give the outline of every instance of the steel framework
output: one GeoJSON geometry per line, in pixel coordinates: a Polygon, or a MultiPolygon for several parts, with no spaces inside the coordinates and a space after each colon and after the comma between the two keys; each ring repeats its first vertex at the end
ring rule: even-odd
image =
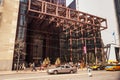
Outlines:
{"type": "MultiPolygon", "coordinates": [[[[29,25],[32,21],[35,23],[32,25],[36,26],[41,27],[40,25],[42,24],[44,20],[47,20],[48,22],[48,24],[55,23],[56,28],[60,28],[59,29],[56,33],[59,35],[60,49],[66,48],[70,54],[69,58],[70,58],[71,62],[77,56],[79,56],[76,54],[83,53],[81,54],[84,58],[84,54],[85,52],[83,48],[84,47],[86,47],[88,60],[90,60],[90,53],[94,53],[94,54],[96,57],[96,61],[99,60],[105,61],[104,60],[103,44],[101,36],[101,31],[107,29],[107,20],[103,18],[93,15],[79,11],[74,10],[66,7],[41,0],[29,0],[28,5],[28,9],[27,14],[29,18],[28,23],[29,25]],[[99,55],[100,55],[102,56],[100,57],[99,55]],[[32,20],[34,19],[34,21],[32,20]],[[66,47],[67,45],[67,49],[66,47]],[[100,53],[98,54],[96,53],[100,53]]],[[[64,53],[64,50],[60,50],[60,55],[61,56],[65,54],[61,54],[62,53],[64,53]]],[[[44,24],[44,29],[45,27],[46,26],[50,26],[44,24]]],[[[46,27],[46,31],[47,30],[50,28],[46,27]]],[[[49,32],[48,32],[48,34],[53,34],[49,32]]],[[[41,30],[43,28],[42,26],[41,30]]]]}

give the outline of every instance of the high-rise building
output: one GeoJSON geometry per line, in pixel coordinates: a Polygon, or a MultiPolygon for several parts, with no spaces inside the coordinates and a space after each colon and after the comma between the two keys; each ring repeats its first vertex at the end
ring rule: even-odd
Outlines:
{"type": "MultiPolygon", "coordinates": [[[[116,6],[115,10],[116,8],[116,13],[118,21],[118,26],[119,24],[118,31],[118,35],[119,33],[120,34],[120,6],[120,0],[114,0],[115,2],[115,8],[116,6]]],[[[119,38],[120,40],[120,35],[119,38]]]]}
{"type": "MultiPolygon", "coordinates": [[[[118,24],[118,32],[119,38],[118,38],[120,41],[120,0],[114,0],[115,2],[116,15],[118,22],[117,20],[118,24]]],[[[116,49],[116,57],[117,61],[119,61],[120,63],[120,48],[116,48],[115,51],[116,49]]]]}
{"type": "Polygon", "coordinates": [[[14,64],[20,65],[20,64],[24,63],[28,64],[34,61],[38,67],[41,60],[42,62],[45,58],[49,57],[50,60],[53,65],[55,61],[58,57],[60,58],[62,62],[67,62],[71,61],[76,62],[80,60],[82,60],[87,63],[92,63],[96,61],[100,62],[104,60],[103,57],[103,44],[101,36],[101,30],[103,30],[107,28],[107,23],[106,19],[97,16],[82,12],[71,9],[65,7],[66,1],[64,0],[15,0],[11,1],[5,0],[0,0],[0,24],[0,46],[2,46],[0,49],[0,62],[2,65],[0,68],[0,70],[10,70],[14,68],[14,64]]]}

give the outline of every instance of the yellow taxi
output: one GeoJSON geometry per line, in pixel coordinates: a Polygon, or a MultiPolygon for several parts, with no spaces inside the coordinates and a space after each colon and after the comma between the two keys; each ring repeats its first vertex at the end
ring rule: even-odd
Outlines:
{"type": "Polygon", "coordinates": [[[105,66],[101,65],[94,65],[90,67],[92,70],[104,70],[105,66]]]}
{"type": "Polygon", "coordinates": [[[116,71],[120,70],[120,64],[110,64],[106,66],[105,69],[107,71],[116,71]]]}

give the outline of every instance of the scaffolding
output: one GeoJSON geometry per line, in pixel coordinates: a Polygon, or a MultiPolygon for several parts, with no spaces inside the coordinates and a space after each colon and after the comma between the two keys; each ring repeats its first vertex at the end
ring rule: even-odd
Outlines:
{"type": "Polygon", "coordinates": [[[29,0],[28,4],[28,8],[27,12],[28,20],[27,22],[28,26],[32,26],[32,29],[38,26],[41,31],[40,34],[44,34],[47,38],[46,39],[46,44],[49,44],[45,47],[50,47],[45,50],[49,53],[51,49],[51,48],[50,44],[54,43],[54,41],[59,45],[54,45],[54,48],[57,48],[55,52],[59,51],[59,55],[56,56],[59,57],[64,61],[74,61],[83,60],[87,62],[88,63],[92,63],[92,61],[96,61],[96,63],[100,61],[104,62],[104,52],[103,48],[104,48],[101,36],[101,31],[107,29],[107,23],[106,19],[93,15],[79,11],[74,10],[60,5],[48,2],[41,0],[29,0]],[[55,27],[50,28],[51,25],[55,27]],[[85,52],[84,48],[85,46],[86,50],[85,52]],[[54,39],[52,41],[49,39],[54,39]],[[50,35],[52,35],[52,38],[51,37],[50,35]],[[51,41],[51,43],[49,42],[51,41]],[[56,36],[58,37],[55,37],[56,36]],[[85,58],[86,57],[88,58],[85,58]]]}

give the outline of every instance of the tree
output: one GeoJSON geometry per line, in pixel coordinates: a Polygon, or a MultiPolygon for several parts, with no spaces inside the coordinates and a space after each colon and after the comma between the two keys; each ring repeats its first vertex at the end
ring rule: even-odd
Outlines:
{"type": "Polygon", "coordinates": [[[20,56],[25,56],[26,54],[24,51],[25,44],[23,40],[16,40],[15,45],[15,52],[14,57],[18,58],[17,59],[17,72],[18,70],[20,58],[20,56]]]}

